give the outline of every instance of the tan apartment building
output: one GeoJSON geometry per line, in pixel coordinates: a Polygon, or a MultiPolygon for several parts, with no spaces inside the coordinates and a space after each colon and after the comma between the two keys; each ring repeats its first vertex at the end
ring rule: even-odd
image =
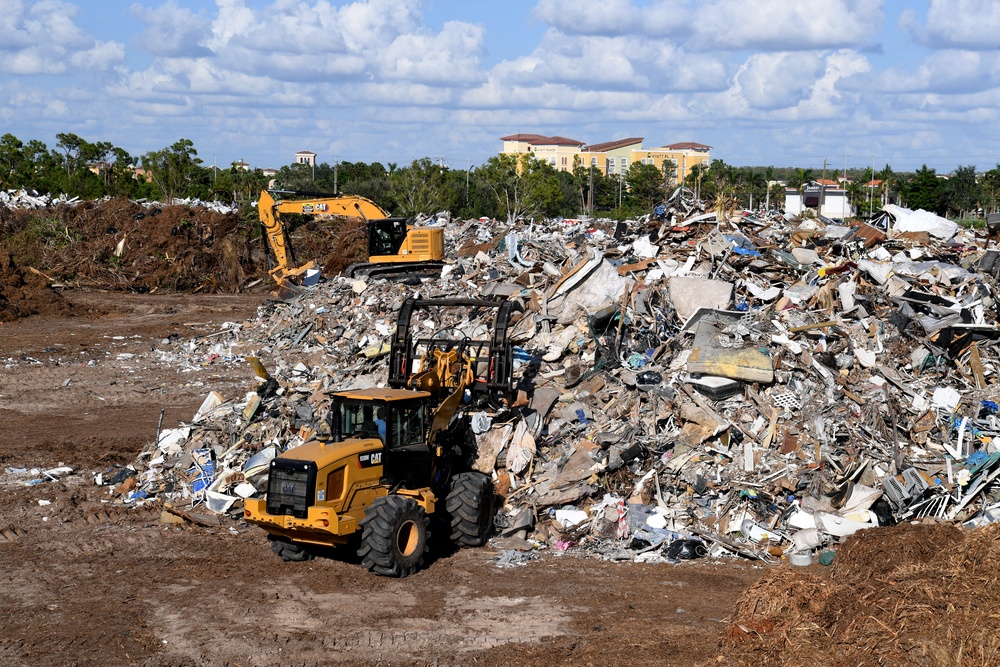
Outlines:
{"type": "Polygon", "coordinates": [[[585,143],[565,137],[557,136],[548,137],[534,134],[516,134],[500,138],[504,143],[502,154],[512,154],[517,155],[526,153],[533,154],[538,158],[547,162],[558,171],[572,171],[575,165],[574,160],[584,146],[585,143]]]}
{"type": "Polygon", "coordinates": [[[504,145],[501,153],[517,155],[529,153],[547,161],[558,171],[572,171],[577,163],[584,167],[596,168],[607,177],[626,173],[630,165],[636,161],[653,165],[662,170],[664,161],[671,160],[674,165],[671,181],[678,183],[685,179],[696,164],[710,165],[711,159],[710,152],[711,146],[693,142],[681,142],[657,148],[642,148],[643,137],[635,137],[589,145],[561,136],[548,137],[536,134],[516,134],[500,138],[504,145]]]}
{"type": "Polygon", "coordinates": [[[590,167],[598,169],[606,176],[621,175],[627,173],[629,167],[634,160],[634,152],[641,148],[643,137],[634,137],[585,146],[580,152],[580,164],[585,167],[590,167]]]}
{"type": "Polygon", "coordinates": [[[707,168],[711,162],[710,150],[713,147],[693,142],[681,142],[657,148],[638,149],[633,152],[633,160],[637,160],[645,164],[652,164],[662,171],[663,163],[668,160],[672,161],[674,165],[674,172],[672,176],[673,185],[684,181],[696,164],[702,164],[707,168]]]}

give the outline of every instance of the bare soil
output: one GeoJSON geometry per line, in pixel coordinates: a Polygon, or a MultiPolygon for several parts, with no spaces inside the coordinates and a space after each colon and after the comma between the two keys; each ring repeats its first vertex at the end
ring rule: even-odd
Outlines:
{"type": "Polygon", "coordinates": [[[404,580],[371,576],[345,555],[286,564],[272,554],[262,531],[240,523],[209,527],[163,523],[160,507],[127,508],[110,504],[106,490],[91,483],[93,474],[126,465],[154,438],[162,410],[165,428],[191,417],[206,394],[215,388],[229,395],[250,385],[249,370],[205,357],[193,365],[155,360],[163,339],[211,334],[225,321],[243,321],[262,300],[261,295],[141,294],[72,291],[62,294],[67,304],[0,324],[0,619],[0,665],[242,665],[692,665],[715,660],[738,597],[760,577],[760,571],[743,562],[654,565],[619,564],[548,552],[521,568],[498,569],[492,547],[439,554],[423,571],[404,580]],[[24,476],[4,469],[45,469],[63,463],[77,470],[68,478],[27,487],[24,476]]]}

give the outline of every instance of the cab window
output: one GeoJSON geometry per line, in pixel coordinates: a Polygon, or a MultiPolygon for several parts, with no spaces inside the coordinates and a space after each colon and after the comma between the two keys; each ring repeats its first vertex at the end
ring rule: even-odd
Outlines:
{"type": "Polygon", "coordinates": [[[393,422],[391,430],[389,446],[393,448],[423,443],[425,430],[425,406],[420,404],[404,407],[396,407],[393,411],[393,422]]]}

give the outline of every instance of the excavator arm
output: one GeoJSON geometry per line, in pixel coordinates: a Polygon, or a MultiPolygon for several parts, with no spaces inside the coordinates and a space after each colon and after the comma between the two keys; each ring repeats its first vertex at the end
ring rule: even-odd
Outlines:
{"type": "Polygon", "coordinates": [[[315,267],[315,263],[310,261],[300,266],[296,266],[293,249],[289,240],[287,227],[282,220],[282,214],[297,214],[335,216],[361,218],[365,221],[388,218],[390,213],[366,197],[350,195],[325,196],[305,199],[277,199],[267,190],[261,192],[258,202],[259,217],[264,230],[266,240],[275,260],[275,266],[268,272],[280,287],[287,287],[289,278],[300,275],[308,269],[315,267]]]}

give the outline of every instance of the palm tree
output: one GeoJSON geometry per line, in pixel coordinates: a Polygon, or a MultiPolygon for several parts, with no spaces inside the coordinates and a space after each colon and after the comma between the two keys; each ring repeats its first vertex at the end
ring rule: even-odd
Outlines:
{"type": "Polygon", "coordinates": [[[770,209],[770,198],[771,184],[774,179],[775,168],[772,165],[764,168],[765,192],[765,209],[769,211],[770,209]]]}
{"type": "Polygon", "coordinates": [[[760,172],[750,169],[744,175],[746,187],[750,195],[749,204],[749,209],[753,211],[753,205],[754,195],[758,193],[758,203],[760,198],[759,193],[767,190],[767,184],[764,175],[760,172]]]}
{"type": "Polygon", "coordinates": [[[855,206],[858,213],[860,214],[862,205],[867,201],[867,183],[855,178],[847,185],[846,192],[848,199],[852,206],[855,206]]]}
{"type": "Polygon", "coordinates": [[[787,182],[790,187],[800,190],[806,184],[814,180],[815,179],[814,170],[810,168],[796,168],[794,172],[787,182]]]}

